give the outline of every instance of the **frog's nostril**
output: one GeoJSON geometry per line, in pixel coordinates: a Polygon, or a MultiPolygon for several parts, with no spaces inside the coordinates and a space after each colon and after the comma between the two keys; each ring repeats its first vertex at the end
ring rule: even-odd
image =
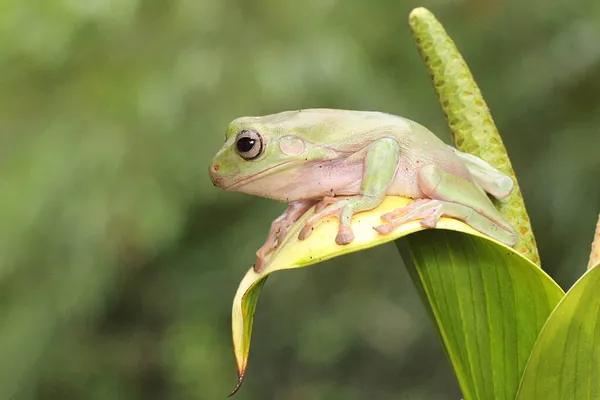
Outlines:
{"type": "Polygon", "coordinates": [[[218,185],[222,178],[220,177],[218,172],[220,168],[219,164],[216,164],[209,166],[209,175],[211,180],[215,186],[219,186],[218,185]]]}

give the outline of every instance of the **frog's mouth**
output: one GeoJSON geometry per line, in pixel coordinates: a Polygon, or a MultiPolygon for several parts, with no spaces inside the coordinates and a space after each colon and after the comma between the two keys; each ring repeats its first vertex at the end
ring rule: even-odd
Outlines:
{"type": "Polygon", "coordinates": [[[284,166],[295,161],[287,161],[273,166],[237,181],[224,188],[224,190],[234,190],[261,177],[270,173],[275,172],[284,166]]]}

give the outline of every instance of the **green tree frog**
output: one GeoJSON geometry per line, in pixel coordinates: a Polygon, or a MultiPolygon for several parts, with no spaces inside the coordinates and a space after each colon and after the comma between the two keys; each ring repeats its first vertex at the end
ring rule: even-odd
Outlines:
{"type": "Polygon", "coordinates": [[[309,237],[316,222],[331,215],[339,218],[339,228],[335,242],[340,245],[349,244],[354,238],[351,226],[353,215],[377,207],[388,194],[416,199],[407,206],[382,215],[382,224],[373,228],[381,234],[388,234],[404,223],[418,219],[424,227],[434,228],[441,216],[459,219],[482,233],[513,247],[518,239],[517,233],[497,211],[487,194],[502,199],[512,192],[513,180],[477,157],[461,152],[446,144],[424,126],[403,117],[377,112],[324,109],[304,109],[256,117],[242,117],[231,122],[227,130],[225,143],[209,165],[209,175],[215,185],[224,189],[278,200],[289,204],[283,214],[273,221],[265,243],[258,251],[254,268],[258,273],[263,269],[265,256],[281,242],[290,226],[315,205],[315,213],[309,217],[299,235],[300,241],[309,237]]]}

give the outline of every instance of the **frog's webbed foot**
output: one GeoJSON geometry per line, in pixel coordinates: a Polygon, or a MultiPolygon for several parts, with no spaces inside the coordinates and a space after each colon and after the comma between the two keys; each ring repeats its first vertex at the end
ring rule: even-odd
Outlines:
{"type": "Polygon", "coordinates": [[[325,197],[316,207],[315,214],[308,218],[298,237],[299,240],[304,240],[311,235],[314,224],[321,219],[331,216],[336,216],[339,220],[339,228],[335,240],[338,245],[345,245],[350,243],[355,239],[351,226],[353,214],[373,209],[382,202],[394,177],[400,153],[400,147],[396,140],[385,137],[371,143],[366,149],[366,154],[363,161],[364,165],[363,176],[361,181],[360,194],[350,197],[339,198],[325,197]]]}
{"type": "Polygon", "coordinates": [[[439,220],[444,213],[444,203],[438,200],[426,199],[419,199],[406,206],[394,210],[381,216],[381,219],[388,223],[386,224],[374,227],[376,231],[382,234],[389,234],[400,226],[412,221],[421,219],[420,223],[423,227],[430,228],[435,228],[439,220]]]}
{"type": "Polygon", "coordinates": [[[478,231],[510,246],[514,246],[518,238],[515,232],[510,227],[502,225],[490,219],[471,208],[461,204],[433,199],[421,199],[414,202],[405,207],[400,208],[386,214],[382,215],[381,219],[387,223],[373,228],[381,234],[389,234],[397,228],[402,225],[412,221],[419,220],[421,225],[426,228],[435,228],[441,217],[444,216],[460,220],[467,224],[478,231]]]}
{"type": "Polygon", "coordinates": [[[279,218],[272,222],[270,230],[267,238],[265,243],[256,253],[256,261],[254,267],[255,272],[261,272],[264,267],[265,261],[265,256],[270,252],[276,248],[279,243],[283,240],[291,223],[287,223],[287,219],[280,220],[279,218]]]}
{"type": "Polygon", "coordinates": [[[298,238],[300,240],[306,240],[312,233],[314,225],[318,221],[331,216],[336,216],[340,221],[340,225],[338,233],[336,237],[336,243],[342,245],[350,243],[354,238],[352,230],[350,226],[352,213],[352,208],[347,199],[342,200],[336,199],[336,201],[324,207],[320,207],[321,209],[308,219],[305,225],[300,232],[298,238]],[[349,221],[345,222],[342,214],[349,214],[350,216],[349,221]]]}
{"type": "Polygon", "coordinates": [[[354,235],[351,226],[353,215],[359,212],[369,210],[374,208],[381,202],[381,198],[364,195],[357,195],[352,197],[340,199],[336,198],[326,198],[322,201],[329,204],[313,215],[307,220],[298,237],[299,240],[304,240],[310,236],[313,230],[314,224],[320,220],[332,216],[336,216],[339,220],[339,228],[335,240],[338,245],[345,245],[351,243],[354,239],[354,235]]]}
{"type": "Polygon", "coordinates": [[[432,200],[430,199],[417,199],[412,202],[406,206],[395,209],[392,211],[382,215],[381,218],[383,221],[388,222],[394,221],[404,214],[406,214],[416,209],[420,206],[432,200]]]}
{"type": "Polygon", "coordinates": [[[435,228],[441,216],[446,216],[460,220],[482,233],[510,246],[514,246],[518,240],[518,234],[504,219],[495,208],[485,193],[477,186],[463,178],[447,172],[432,164],[421,167],[417,176],[419,186],[427,199],[418,200],[405,207],[382,216],[383,220],[389,224],[375,227],[378,232],[386,234],[391,232],[401,225],[408,222],[421,219],[420,224],[427,228],[435,228]]]}
{"type": "Polygon", "coordinates": [[[326,198],[322,201],[330,204],[316,213],[309,218],[298,236],[298,240],[303,240],[309,237],[312,233],[314,224],[324,218],[335,216],[339,219],[339,225],[338,232],[335,238],[335,242],[340,245],[345,245],[351,243],[354,239],[354,234],[351,227],[353,215],[362,211],[371,210],[381,203],[381,196],[370,196],[361,194],[352,197],[340,198],[326,198]]]}
{"type": "Polygon", "coordinates": [[[274,220],[271,225],[270,230],[265,243],[256,253],[256,262],[254,265],[254,269],[257,273],[261,272],[264,267],[266,255],[277,247],[284,239],[290,226],[295,222],[309,209],[317,202],[313,200],[303,200],[290,203],[288,207],[281,216],[274,220]]]}

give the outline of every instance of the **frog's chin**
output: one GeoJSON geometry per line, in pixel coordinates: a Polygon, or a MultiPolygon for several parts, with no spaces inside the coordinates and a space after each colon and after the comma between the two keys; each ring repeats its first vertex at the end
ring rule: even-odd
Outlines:
{"type": "Polygon", "coordinates": [[[243,187],[261,178],[275,173],[282,169],[286,165],[291,163],[294,161],[286,161],[251,175],[245,177],[239,180],[234,182],[227,186],[223,188],[225,190],[247,192],[243,188],[243,187]]]}

